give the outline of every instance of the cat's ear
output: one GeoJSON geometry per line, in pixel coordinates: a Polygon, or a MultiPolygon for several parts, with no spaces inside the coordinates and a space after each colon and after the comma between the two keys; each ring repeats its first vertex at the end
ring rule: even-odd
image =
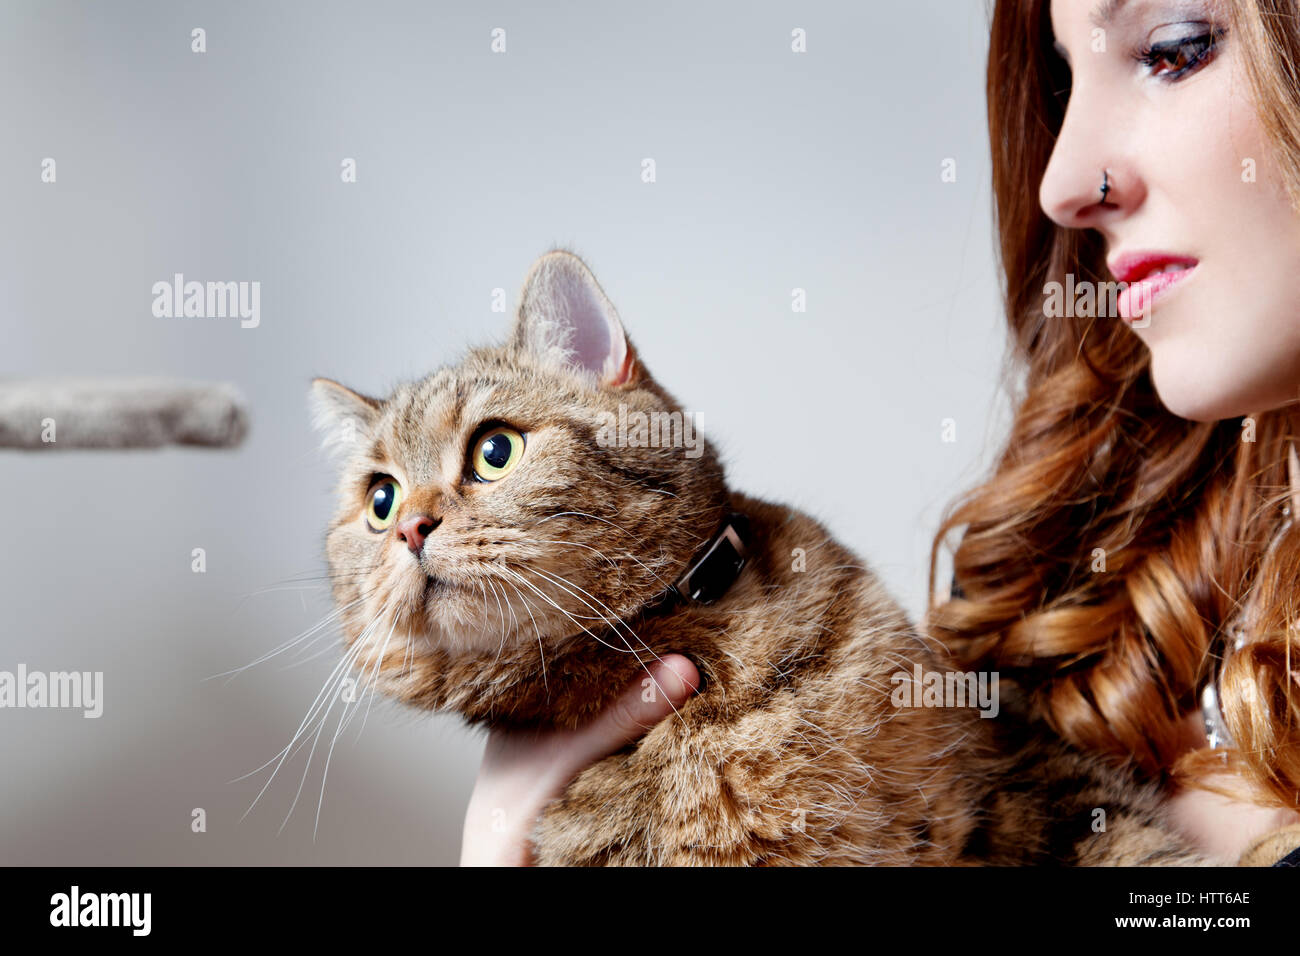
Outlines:
{"type": "Polygon", "coordinates": [[[533,266],[526,280],[511,341],[513,347],[593,375],[602,386],[619,386],[638,383],[645,375],[613,306],[584,262],[573,254],[563,251],[552,251],[541,257],[533,266]]]}
{"type": "Polygon", "coordinates": [[[322,436],[323,444],[328,448],[345,449],[354,442],[366,439],[370,436],[380,417],[381,404],[379,400],[363,395],[332,380],[324,378],[315,378],[312,382],[310,397],[313,414],[313,423],[322,436]]]}

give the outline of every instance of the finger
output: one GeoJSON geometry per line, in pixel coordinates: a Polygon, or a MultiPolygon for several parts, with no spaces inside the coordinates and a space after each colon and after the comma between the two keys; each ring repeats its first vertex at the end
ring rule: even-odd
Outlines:
{"type": "Polygon", "coordinates": [[[495,728],[489,732],[474,792],[528,794],[533,801],[559,790],[581,770],[643,735],[650,727],[671,714],[693,695],[702,682],[696,666],[686,657],[671,653],[650,666],[649,674],[633,681],[619,698],[594,719],[576,730],[546,731],[495,728]]]}
{"type": "Polygon", "coordinates": [[[695,693],[701,682],[697,668],[687,657],[672,653],[649,667],[649,674],[634,681],[614,704],[608,707],[591,723],[577,732],[568,753],[577,767],[586,766],[636,740],[657,723],[670,715],[695,693]]]}
{"type": "Polygon", "coordinates": [[[491,807],[472,799],[463,825],[460,866],[532,866],[535,858],[527,834],[541,809],[530,805],[519,819],[511,820],[507,807],[491,807]]]}
{"type": "Polygon", "coordinates": [[[546,803],[559,794],[578,772],[636,739],[690,698],[702,684],[697,668],[686,656],[671,654],[650,666],[648,676],[634,681],[614,704],[606,708],[595,720],[576,731],[545,733],[498,730],[491,731],[466,818],[462,849],[462,865],[484,860],[499,864],[508,859],[518,866],[532,862],[528,831],[546,803]]]}

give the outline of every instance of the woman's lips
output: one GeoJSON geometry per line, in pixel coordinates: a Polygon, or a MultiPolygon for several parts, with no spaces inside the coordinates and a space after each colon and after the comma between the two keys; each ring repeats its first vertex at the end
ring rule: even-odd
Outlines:
{"type": "Polygon", "coordinates": [[[1117,297],[1116,305],[1121,318],[1131,321],[1149,314],[1157,297],[1171,287],[1187,278],[1194,272],[1198,262],[1195,258],[1159,252],[1136,252],[1118,256],[1108,264],[1113,275],[1126,286],[1117,297]]]}

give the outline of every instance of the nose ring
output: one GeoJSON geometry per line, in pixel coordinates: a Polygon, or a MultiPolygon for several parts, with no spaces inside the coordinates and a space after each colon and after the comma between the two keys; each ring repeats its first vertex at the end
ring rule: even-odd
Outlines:
{"type": "Polygon", "coordinates": [[[1106,201],[1108,194],[1111,189],[1109,182],[1109,174],[1107,169],[1103,169],[1103,180],[1100,189],[1102,204],[1106,201]]]}

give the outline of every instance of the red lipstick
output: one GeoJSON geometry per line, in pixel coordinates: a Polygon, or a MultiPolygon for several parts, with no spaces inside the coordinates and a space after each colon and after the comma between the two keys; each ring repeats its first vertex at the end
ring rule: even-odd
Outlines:
{"type": "Polygon", "coordinates": [[[1115,301],[1121,318],[1131,321],[1148,314],[1157,296],[1189,277],[1195,269],[1199,261],[1193,257],[1155,251],[1137,251],[1119,255],[1108,261],[1108,268],[1118,281],[1127,285],[1115,301]]]}

